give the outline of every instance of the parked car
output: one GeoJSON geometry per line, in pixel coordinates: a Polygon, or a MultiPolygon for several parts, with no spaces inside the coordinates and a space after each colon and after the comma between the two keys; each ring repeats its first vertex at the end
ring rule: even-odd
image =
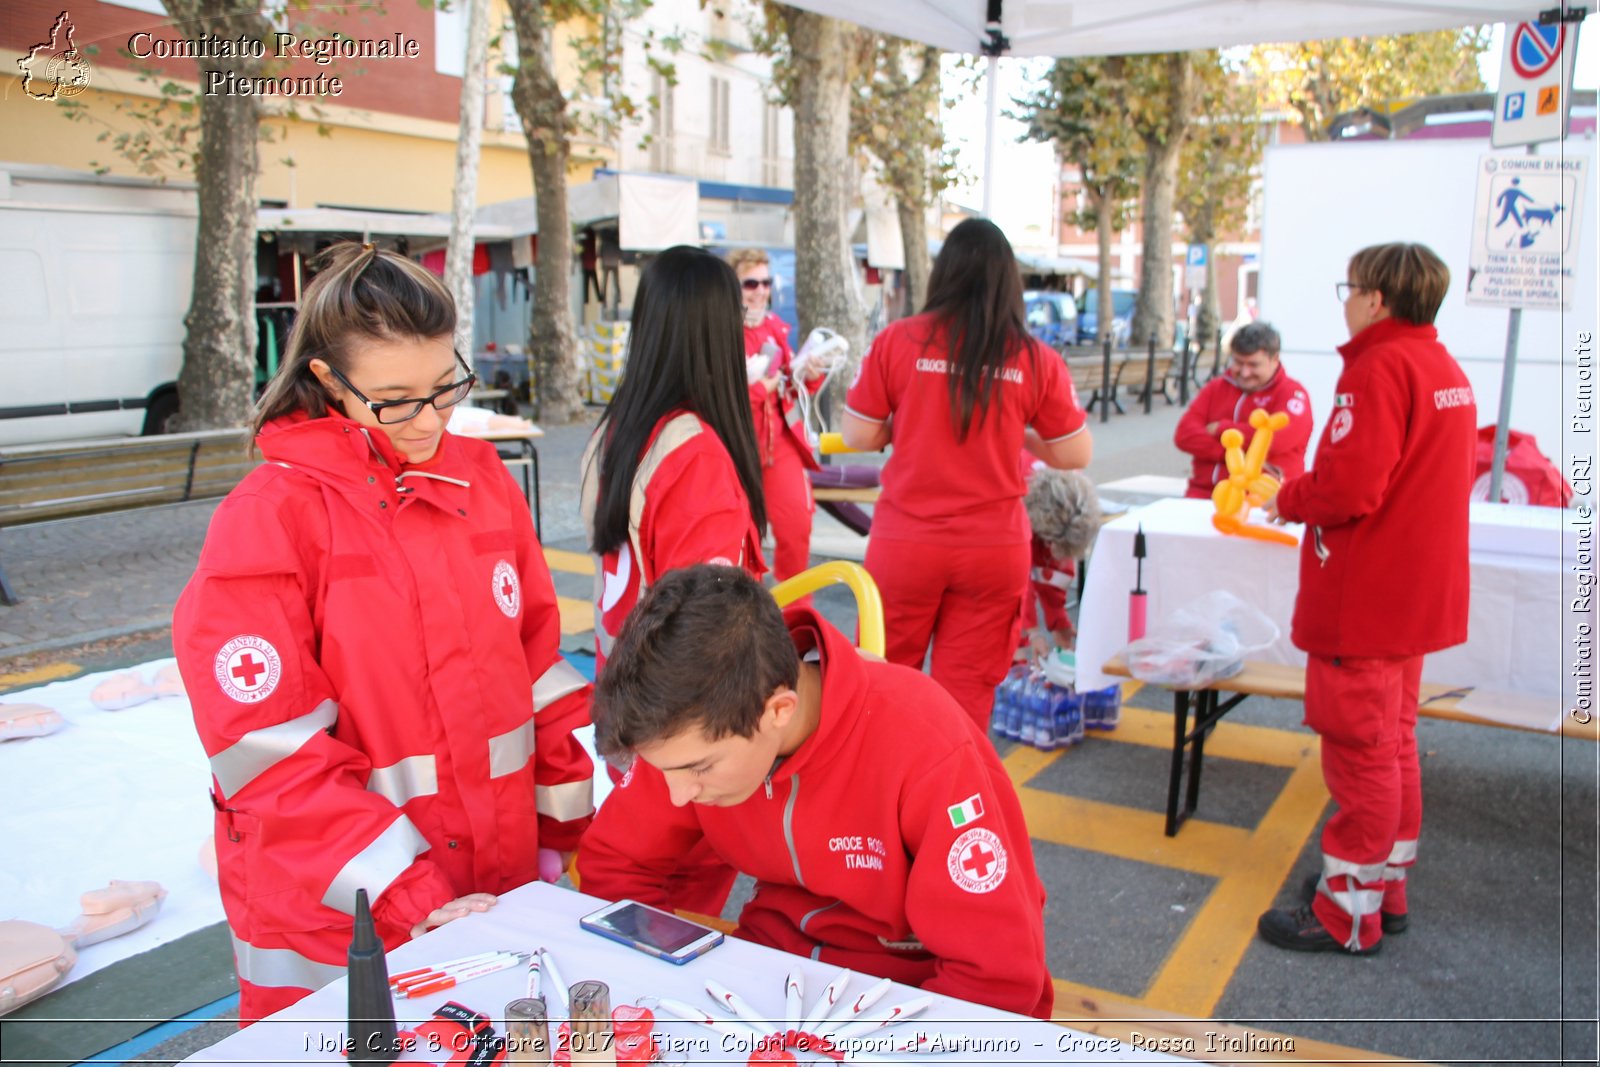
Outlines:
{"type": "Polygon", "coordinates": [[[1078,335],[1077,319],[1078,313],[1073,297],[1069,293],[1053,291],[1036,290],[1024,292],[1026,319],[1029,332],[1038,340],[1054,348],[1061,349],[1075,342],[1078,335]]]}
{"type": "MultiPolygon", "coordinates": [[[[1115,346],[1124,346],[1128,344],[1131,328],[1131,321],[1137,298],[1136,291],[1129,289],[1112,289],[1113,313],[1111,337],[1115,346]]],[[[1097,289],[1088,289],[1083,297],[1077,323],[1077,336],[1080,343],[1093,343],[1099,340],[1098,316],[1099,312],[1099,297],[1097,289]]]]}

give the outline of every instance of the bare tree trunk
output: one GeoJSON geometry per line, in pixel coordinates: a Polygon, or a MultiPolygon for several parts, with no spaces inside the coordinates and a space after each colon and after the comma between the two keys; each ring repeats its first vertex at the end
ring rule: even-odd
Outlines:
{"type": "Polygon", "coordinates": [[[902,283],[906,298],[907,314],[915,314],[921,311],[926,300],[928,283],[931,273],[931,259],[928,249],[927,211],[925,205],[897,200],[897,211],[902,235],[905,267],[902,283]]]}
{"type": "Polygon", "coordinates": [[[533,0],[513,0],[510,4],[518,41],[519,64],[513,85],[513,98],[527,140],[535,192],[539,231],[530,344],[537,368],[537,417],[552,422],[570,422],[582,413],[583,364],[577,347],[571,296],[572,233],[567,210],[567,173],[571,130],[566,99],[556,79],[551,30],[543,5],[533,0]]]}
{"type": "MultiPolygon", "coordinates": [[[[849,340],[851,361],[858,361],[865,352],[865,308],[847,230],[848,211],[855,191],[855,174],[849,146],[851,88],[856,28],[853,24],[790,8],[787,17],[794,71],[795,155],[795,200],[796,289],[801,339],[817,326],[829,327],[849,340]]],[[[854,375],[845,372],[834,378],[840,390],[854,375]]]]}
{"type": "Polygon", "coordinates": [[[1131,325],[1130,344],[1142,346],[1153,336],[1159,345],[1171,345],[1173,338],[1174,298],[1172,248],[1172,226],[1181,149],[1192,119],[1195,75],[1188,54],[1176,52],[1167,58],[1168,94],[1167,118],[1159,136],[1146,139],[1142,255],[1140,292],[1131,325]]]}
{"type": "MultiPolygon", "coordinates": [[[[169,428],[191,430],[245,426],[254,400],[254,376],[257,333],[254,313],[259,110],[255,97],[219,94],[199,96],[201,134],[196,172],[198,188],[198,227],[191,302],[185,318],[186,334],[178,386],[181,410],[169,428]]],[[[166,0],[167,8],[186,36],[214,33],[221,37],[261,39],[270,29],[258,13],[225,0],[166,0]]],[[[202,87],[211,70],[233,70],[242,78],[260,76],[261,61],[249,58],[196,61],[202,87]]]]}
{"type": "Polygon", "coordinates": [[[474,352],[473,219],[476,203],[482,134],[489,31],[489,0],[470,0],[468,8],[468,35],[462,83],[452,199],[452,219],[445,266],[445,284],[454,299],[457,315],[454,343],[456,351],[471,364],[474,352]]]}

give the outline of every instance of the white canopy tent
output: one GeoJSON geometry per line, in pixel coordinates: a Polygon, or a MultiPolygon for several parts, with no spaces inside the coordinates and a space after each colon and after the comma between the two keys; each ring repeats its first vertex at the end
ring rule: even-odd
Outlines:
{"type": "Polygon", "coordinates": [[[877,0],[867,5],[855,0],[785,0],[793,6],[955,52],[988,55],[988,110],[984,171],[984,216],[991,214],[994,130],[999,106],[995,65],[999,56],[1063,57],[1168,52],[1263,43],[1419,32],[1495,22],[1532,20],[1558,0],[1133,0],[877,0]]]}
{"type": "MultiPolygon", "coordinates": [[[[602,222],[616,222],[619,247],[626,251],[659,251],[677,244],[699,243],[699,192],[696,180],[674,175],[664,175],[603,172],[588,182],[568,187],[568,217],[574,226],[580,228],[602,222]]],[[[477,225],[507,228],[520,236],[539,232],[535,197],[528,197],[480,206],[475,215],[477,225]]]]}
{"type": "Polygon", "coordinates": [[[1556,0],[1321,0],[876,0],[868,5],[855,0],[785,0],[793,6],[937,46],[948,51],[978,54],[1060,57],[1165,52],[1260,43],[1417,32],[1486,23],[1535,19],[1540,10],[1559,5],[1556,0]]]}

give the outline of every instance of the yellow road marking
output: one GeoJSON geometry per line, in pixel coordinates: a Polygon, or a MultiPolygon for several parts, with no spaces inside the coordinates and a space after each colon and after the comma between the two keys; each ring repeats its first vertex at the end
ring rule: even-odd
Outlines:
{"type": "Polygon", "coordinates": [[[594,623],[593,604],[586,600],[557,596],[557,604],[560,617],[560,629],[562,634],[574,635],[592,631],[594,623]]]}
{"type": "Polygon", "coordinates": [[[1063,750],[1045,752],[1026,745],[1019,745],[1015,750],[1006,756],[1002,761],[1015,787],[1019,787],[1040,773],[1063,755],[1063,750]]]}
{"type": "Polygon", "coordinates": [[[25,688],[68,677],[81,673],[82,669],[79,665],[68,663],[56,663],[26,671],[0,675],[0,691],[25,688]]]}
{"type": "Polygon", "coordinates": [[[547,564],[552,570],[593,576],[594,571],[593,557],[586,554],[545,547],[543,551],[547,564]]]}
{"type": "Polygon", "coordinates": [[[1240,863],[1251,836],[1248,830],[1190,818],[1178,836],[1171,838],[1164,836],[1164,815],[1027,787],[1017,790],[1032,839],[1151,864],[1221,878],[1240,863]]]}
{"type": "MultiPolygon", "coordinates": [[[[1206,741],[1206,757],[1224,758],[1291,768],[1297,766],[1316,745],[1316,735],[1224,721],[1216,727],[1206,741]]],[[[1088,731],[1086,737],[1093,740],[1138,744],[1170,752],[1173,741],[1173,716],[1171,712],[1122,707],[1120,725],[1111,732],[1088,731]]]]}
{"type": "MultiPolygon", "coordinates": [[[[1144,1003],[1169,1011],[1200,1017],[1210,1015],[1254,937],[1257,917],[1271,906],[1309,836],[1314,831],[1328,800],[1320,769],[1319,746],[1314,742],[1312,752],[1299,764],[1254,832],[1225,858],[1227,870],[1178,941],[1142,999],[1144,1003]]],[[[1181,838],[1197,828],[1191,820],[1180,834],[1181,838]]]]}

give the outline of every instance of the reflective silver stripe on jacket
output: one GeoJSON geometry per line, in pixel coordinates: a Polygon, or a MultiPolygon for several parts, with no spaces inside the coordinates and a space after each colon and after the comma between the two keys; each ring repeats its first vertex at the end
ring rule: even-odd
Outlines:
{"type": "Polygon", "coordinates": [[[357,889],[366,889],[369,901],[375,904],[379,897],[415,860],[416,856],[432,847],[406,815],[399,815],[392,823],[358,854],[348,861],[333,879],[322,899],[322,904],[346,914],[354,914],[357,889]]]}
{"type": "Polygon", "coordinates": [[[526,767],[536,751],[536,736],[534,720],[530,717],[523,725],[493,738],[488,741],[491,779],[515,773],[526,767]]]}
{"type": "Polygon", "coordinates": [[[592,784],[589,779],[550,786],[536,785],[536,809],[539,814],[563,822],[579,819],[594,812],[592,784]]]}
{"type": "Polygon", "coordinates": [[[322,702],[307,714],[267,727],[251,731],[224,750],[210,757],[210,766],[225,797],[231,797],[269,769],[296,752],[319,731],[331,728],[337,720],[338,705],[330,699],[322,702]]]}
{"type": "Polygon", "coordinates": [[[1418,844],[1416,839],[1401,841],[1396,841],[1387,860],[1387,866],[1401,866],[1414,864],[1417,858],[1418,844]]]}
{"type": "Polygon", "coordinates": [[[436,758],[432,753],[407,757],[389,766],[372,769],[367,786],[368,790],[383,796],[399,808],[414,798],[438,794],[438,784],[436,758]]]}
{"type": "Polygon", "coordinates": [[[585,687],[588,683],[581,673],[564,660],[559,659],[534,683],[532,693],[534,711],[538,712],[552,705],[564,697],[585,687]]]}
{"type": "MultiPolygon", "coordinates": [[[[703,431],[698,418],[689,412],[669,420],[641,459],[635,473],[629,501],[629,539],[635,560],[640,569],[639,598],[643,596],[653,579],[646,569],[647,560],[639,540],[647,488],[656,471],[671,453],[703,431]]],[[[591,437],[583,455],[580,488],[580,511],[591,545],[594,541],[595,517],[598,507],[599,447],[607,428],[602,424],[591,437]]],[[[606,630],[601,620],[604,591],[604,559],[596,555],[593,599],[597,645],[602,656],[609,656],[616,637],[606,630]]]]}
{"type": "Polygon", "coordinates": [[[232,942],[238,977],[256,986],[302,988],[314,991],[345,975],[345,966],[318,963],[292,950],[256,947],[232,935],[232,942]]]}

